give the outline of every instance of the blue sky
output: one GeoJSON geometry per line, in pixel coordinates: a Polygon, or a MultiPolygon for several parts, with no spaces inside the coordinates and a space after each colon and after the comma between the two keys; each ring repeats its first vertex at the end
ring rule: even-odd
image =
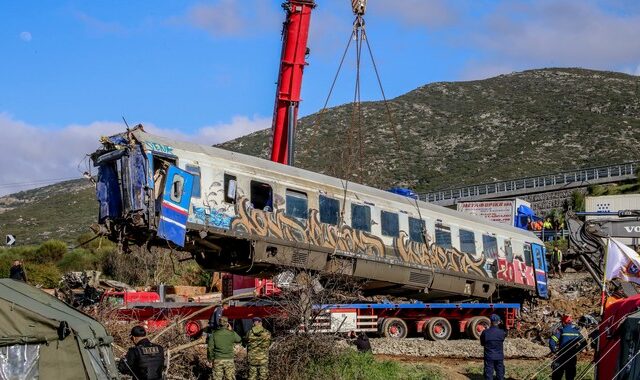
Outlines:
{"type": "MultiPolygon", "coordinates": [[[[281,45],[280,34],[284,14],[277,0],[219,0],[215,1],[6,1],[0,3],[0,128],[5,136],[0,143],[0,194],[35,186],[31,183],[79,176],[77,162],[96,146],[98,136],[122,130],[122,115],[132,124],[143,123],[155,132],[212,144],[270,126],[281,45]]],[[[575,66],[640,74],[640,2],[616,0],[606,2],[583,0],[495,1],[479,0],[370,0],[365,18],[368,36],[388,99],[432,82],[480,79],[504,73],[542,67],[575,66]]],[[[348,0],[319,0],[311,20],[309,65],[305,71],[300,112],[303,117],[321,109],[351,31],[353,18],[348,0]]],[[[354,57],[350,54],[330,103],[331,107],[352,100],[353,93],[354,57]]],[[[382,97],[367,56],[363,62],[362,88],[365,101],[382,97]]]]}

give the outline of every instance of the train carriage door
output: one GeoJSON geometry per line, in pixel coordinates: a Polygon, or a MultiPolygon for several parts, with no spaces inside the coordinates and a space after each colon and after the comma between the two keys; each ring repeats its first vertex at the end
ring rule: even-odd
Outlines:
{"type": "Polygon", "coordinates": [[[166,239],[183,248],[186,232],[186,225],[188,217],[194,177],[193,175],[170,164],[167,174],[162,199],[160,215],[160,220],[158,226],[158,236],[166,239]]]}
{"type": "Polygon", "coordinates": [[[545,255],[545,250],[543,246],[537,244],[531,243],[532,250],[536,284],[539,297],[544,298],[548,298],[547,277],[547,265],[545,255]]]}

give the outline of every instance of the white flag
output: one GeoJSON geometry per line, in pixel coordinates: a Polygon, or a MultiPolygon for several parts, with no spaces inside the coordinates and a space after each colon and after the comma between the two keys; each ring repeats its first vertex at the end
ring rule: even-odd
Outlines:
{"type": "Polygon", "coordinates": [[[605,280],[610,280],[614,278],[618,278],[624,281],[633,282],[640,284],[640,255],[631,248],[624,244],[610,237],[608,245],[608,249],[606,259],[605,280]]]}

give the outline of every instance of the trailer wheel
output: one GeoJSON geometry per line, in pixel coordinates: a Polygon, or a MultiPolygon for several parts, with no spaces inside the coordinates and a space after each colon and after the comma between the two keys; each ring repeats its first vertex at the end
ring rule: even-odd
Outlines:
{"type": "Polygon", "coordinates": [[[436,341],[439,340],[447,340],[451,336],[452,332],[452,327],[450,323],[447,319],[440,317],[435,317],[430,319],[426,326],[425,331],[426,337],[430,340],[436,341]]]}
{"type": "Polygon", "coordinates": [[[381,334],[382,336],[392,338],[399,338],[399,339],[407,337],[408,333],[408,327],[405,321],[399,318],[386,318],[383,322],[381,328],[382,329],[381,334]]]}
{"type": "Polygon", "coordinates": [[[191,320],[192,321],[187,321],[184,326],[184,330],[186,335],[190,338],[192,339],[196,339],[200,337],[202,335],[203,331],[202,325],[199,321],[191,320]]]}
{"type": "Polygon", "coordinates": [[[466,331],[469,338],[479,340],[481,334],[484,330],[489,328],[491,325],[489,318],[482,316],[477,316],[470,319],[468,323],[466,331]]]}

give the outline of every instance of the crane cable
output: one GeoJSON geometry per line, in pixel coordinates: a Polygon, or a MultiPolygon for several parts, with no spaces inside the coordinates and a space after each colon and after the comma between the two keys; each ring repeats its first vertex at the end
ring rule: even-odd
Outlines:
{"type": "MultiPolygon", "coordinates": [[[[351,148],[353,144],[354,136],[357,128],[358,145],[355,153],[358,157],[358,168],[362,183],[363,165],[365,153],[362,124],[364,117],[361,101],[360,70],[363,42],[365,42],[383,100],[387,119],[393,130],[397,151],[401,152],[401,146],[396,124],[392,122],[394,118],[386,96],[366,31],[363,17],[367,2],[363,0],[353,0],[352,5],[353,12],[356,16],[351,33],[324,104],[313,124],[314,129],[323,122],[329,101],[334,89],[352,40],[356,41],[355,51],[356,55],[356,79],[350,125],[347,133],[346,150],[343,144],[341,155],[342,161],[346,161],[343,171],[339,174],[338,169],[334,169],[332,175],[349,179],[352,173],[354,153],[351,148]]],[[[309,144],[311,150],[317,147],[316,134],[310,133],[309,144]]],[[[382,170],[382,165],[378,165],[374,167],[382,170]]]]}

